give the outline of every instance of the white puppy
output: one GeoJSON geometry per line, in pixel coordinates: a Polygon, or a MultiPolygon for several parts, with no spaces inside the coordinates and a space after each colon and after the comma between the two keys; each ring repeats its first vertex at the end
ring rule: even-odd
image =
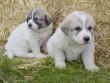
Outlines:
{"type": "Polygon", "coordinates": [[[50,16],[47,11],[43,8],[39,7],[40,8],[37,8],[30,12],[27,18],[27,22],[25,22],[19,25],[12,33],[9,37],[5,47],[6,55],[8,55],[9,58],[13,58],[15,56],[22,57],[26,57],[30,58],[32,57],[39,58],[43,58],[47,56],[43,54],[40,51],[40,50],[45,44],[50,36],[51,36],[52,32],[52,20],[50,16]]]}
{"type": "Polygon", "coordinates": [[[47,44],[47,47],[49,55],[53,57],[55,61],[55,66],[59,68],[64,68],[66,67],[65,60],[69,61],[76,60],[81,56],[79,55],[81,55],[85,68],[89,71],[97,71],[99,68],[95,65],[94,60],[94,49],[95,51],[94,44],[94,37],[96,25],[94,18],[89,14],[83,11],[76,11],[78,12],[74,12],[67,16],[57,29],[55,33],[53,35],[49,40],[47,44]]]}

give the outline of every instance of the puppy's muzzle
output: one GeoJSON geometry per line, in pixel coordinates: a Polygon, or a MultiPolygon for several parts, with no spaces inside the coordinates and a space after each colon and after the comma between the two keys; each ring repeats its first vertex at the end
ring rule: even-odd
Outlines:
{"type": "Polygon", "coordinates": [[[89,42],[90,38],[91,37],[87,36],[82,39],[87,43],[89,42]]]}
{"type": "Polygon", "coordinates": [[[30,23],[28,25],[30,29],[32,26],[32,24],[30,23]]]}

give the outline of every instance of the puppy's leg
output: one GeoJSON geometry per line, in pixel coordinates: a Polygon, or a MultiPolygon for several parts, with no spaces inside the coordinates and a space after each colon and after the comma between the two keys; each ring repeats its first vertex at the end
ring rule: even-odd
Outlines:
{"type": "Polygon", "coordinates": [[[85,50],[82,55],[82,59],[85,67],[88,71],[93,71],[91,72],[97,71],[100,69],[95,65],[94,60],[94,46],[92,46],[92,47],[85,50]]]}
{"type": "Polygon", "coordinates": [[[65,56],[63,52],[59,50],[55,50],[56,53],[53,55],[55,55],[54,59],[55,57],[55,65],[57,68],[61,68],[61,69],[66,67],[65,60],[65,56]]]}
{"type": "Polygon", "coordinates": [[[36,58],[46,58],[48,56],[43,54],[40,52],[40,43],[39,45],[38,41],[34,40],[32,41],[30,41],[30,45],[32,50],[32,52],[36,58]]]}
{"type": "Polygon", "coordinates": [[[55,62],[55,66],[58,68],[62,68],[61,69],[66,67],[65,60],[65,56],[63,52],[64,51],[62,51],[59,49],[55,47],[51,47],[51,44],[50,47],[48,43],[48,47],[47,47],[49,55],[54,58],[55,62]]]}
{"type": "Polygon", "coordinates": [[[61,69],[66,67],[65,60],[65,56],[62,50],[61,50],[56,47],[58,45],[53,44],[51,41],[51,39],[47,44],[47,48],[49,56],[52,56],[50,57],[54,58],[55,62],[55,66],[58,68],[62,68],[61,69]]]}

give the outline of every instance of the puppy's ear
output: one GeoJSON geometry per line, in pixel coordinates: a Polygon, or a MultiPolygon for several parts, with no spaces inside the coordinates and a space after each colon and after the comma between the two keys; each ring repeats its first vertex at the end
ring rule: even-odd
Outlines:
{"type": "Polygon", "coordinates": [[[26,20],[28,23],[29,19],[33,18],[32,17],[32,9],[28,14],[26,20]]]}
{"type": "Polygon", "coordinates": [[[61,29],[64,34],[67,35],[69,31],[69,27],[70,27],[68,22],[64,22],[61,26],[61,29]]]}
{"type": "Polygon", "coordinates": [[[45,21],[47,25],[51,24],[52,23],[52,19],[49,15],[45,15],[45,21]]]}
{"type": "Polygon", "coordinates": [[[97,30],[97,25],[95,25],[93,29],[94,29],[95,33],[97,30]]]}
{"type": "Polygon", "coordinates": [[[62,33],[63,32],[66,36],[68,33],[68,29],[65,27],[61,26],[62,33]]]}

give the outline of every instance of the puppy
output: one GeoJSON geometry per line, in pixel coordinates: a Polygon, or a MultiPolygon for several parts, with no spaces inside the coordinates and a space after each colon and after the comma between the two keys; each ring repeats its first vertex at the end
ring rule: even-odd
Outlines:
{"type": "Polygon", "coordinates": [[[88,71],[97,71],[99,68],[95,65],[94,60],[94,49],[95,51],[94,44],[94,37],[95,33],[96,23],[94,19],[91,15],[86,12],[82,11],[77,11],[75,12],[74,12],[67,16],[57,29],[55,33],[53,35],[48,41],[47,45],[47,49],[50,56],[54,58],[55,62],[55,66],[59,68],[64,68],[66,67],[65,60],[69,61],[76,60],[81,56],[83,62],[85,67],[88,71]]]}
{"type": "Polygon", "coordinates": [[[6,52],[5,50],[6,55],[10,58],[13,58],[15,56],[20,57],[24,57],[33,58],[31,57],[39,58],[43,58],[47,57],[45,55],[41,53],[41,47],[43,47],[48,39],[52,33],[52,19],[48,13],[44,8],[38,7],[40,8],[37,8],[30,12],[27,18],[27,21],[26,21],[18,26],[12,33],[9,37],[8,40],[8,41],[5,46],[5,48],[6,52]]]}

